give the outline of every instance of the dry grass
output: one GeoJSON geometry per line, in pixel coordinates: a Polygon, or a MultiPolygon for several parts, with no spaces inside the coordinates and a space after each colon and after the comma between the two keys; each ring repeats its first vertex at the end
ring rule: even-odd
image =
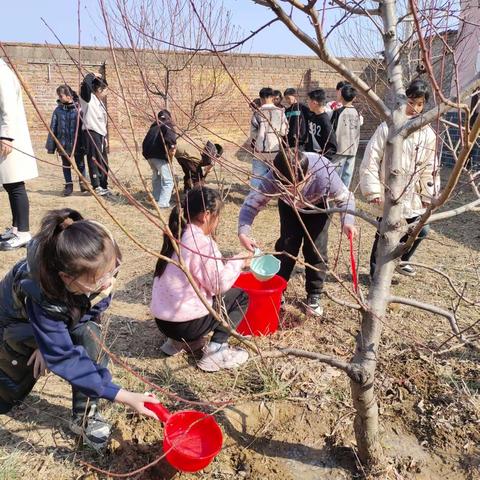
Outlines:
{"type": "MultiPolygon", "coordinates": [[[[180,478],[227,479],[346,479],[355,477],[354,454],[347,447],[353,445],[351,424],[352,409],[347,378],[330,368],[298,358],[272,359],[255,358],[238,371],[209,375],[195,369],[195,357],[165,358],[160,352],[161,337],[148,312],[154,259],[134,246],[106,216],[93,198],[78,195],[65,199],[60,196],[62,185],[60,168],[42,165],[42,176],[29,184],[32,213],[32,229],[36,230],[43,213],[52,207],[69,206],[105,223],[111,228],[124,253],[124,263],[110,314],[108,343],[113,352],[138,372],[157,384],[187,399],[214,402],[232,400],[234,405],[220,411],[218,417],[226,434],[225,447],[218,458],[206,472],[180,478]]],[[[463,347],[436,359],[430,351],[451,334],[445,319],[405,307],[395,306],[390,312],[385,324],[377,384],[382,416],[382,441],[392,462],[384,478],[439,479],[480,479],[478,468],[479,412],[478,354],[463,347]]],[[[70,403],[69,387],[64,381],[50,375],[40,381],[23,405],[0,419],[0,478],[53,478],[57,479],[94,478],[77,461],[82,459],[113,471],[129,471],[153,459],[161,450],[162,427],[159,423],[133,417],[118,405],[105,405],[106,415],[117,425],[115,439],[110,450],[102,457],[79,447],[67,431],[70,403]]],[[[325,299],[325,316],[320,320],[305,317],[300,307],[303,296],[303,269],[299,268],[290,283],[287,296],[289,304],[282,321],[283,328],[271,337],[254,339],[263,350],[279,345],[332,353],[347,358],[352,354],[355,334],[359,324],[358,314],[325,299]]],[[[478,234],[479,214],[469,214],[436,227],[418,251],[417,259],[449,272],[461,288],[467,282],[466,291],[471,298],[478,297],[478,280],[474,271],[480,260],[478,234]]],[[[449,309],[455,300],[445,281],[425,271],[413,279],[396,278],[395,295],[419,298],[449,309]]],[[[157,251],[161,244],[161,233],[122,198],[106,204],[137,239],[157,251]]],[[[225,255],[240,251],[235,232],[239,207],[246,189],[233,181],[222,219],[218,241],[225,255]]],[[[272,249],[278,232],[277,209],[272,205],[261,213],[255,224],[255,236],[266,250],[272,249]]],[[[343,241],[339,250],[339,224],[335,220],[331,227],[331,261],[337,257],[336,272],[350,285],[347,244],[343,241]]],[[[138,199],[145,199],[130,161],[121,155],[111,154],[114,169],[138,199]]],[[[362,288],[366,291],[365,275],[373,230],[362,223],[362,242],[359,253],[362,288]]],[[[127,388],[145,390],[145,385],[122,367],[114,366],[113,371],[116,381],[127,388]]],[[[479,318],[479,311],[460,306],[458,312],[460,328],[464,327],[479,318]]],[[[173,478],[175,472],[163,464],[137,478],[173,478]]],[[[0,273],[4,273],[24,252],[3,253],[0,273]]],[[[332,294],[348,299],[341,285],[328,281],[326,287],[332,294]]],[[[183,409],[187,405],[161,397],[171,409],[183,409]]],[[[0,224],[8,225],[8,208],[1,208],[0,224]]]]}

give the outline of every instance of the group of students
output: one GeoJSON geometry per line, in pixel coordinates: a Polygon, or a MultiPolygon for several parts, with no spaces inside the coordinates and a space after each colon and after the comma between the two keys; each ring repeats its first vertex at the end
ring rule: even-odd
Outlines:
{"type": "MultiPolygon", "coordinates": [[[[59,153],[62,161],[62,167],[65,183],[63,195],[68,196],[72,195],[73,191],[72,169],[69,157],[73,156],[76,166],[83,177],[87,176],[85,165],[85,154],[86,156],[91,186],[99,196],[109,195],[108,180],[107,129],[108,116],[104,101],[107,93],[108,83],[100,74],[88,73],[84,78],[80,87],[80,96],[67,84],[60,85],[56,90],[57,96],[57,106],[53,112],[50,127],[51,133],[47,136],[46,149],[49,154],[59,153]]],[[[81,193],[89,190],[81,180],[79,186],[81,193]]]]}
{"type": "Polygon", "coordinates": [[[336,87],[336,100],[328,103],[325,90],[320,88],[308,92],[307,106],[300,102],[297,90],[293,88],[287,88],[282,97],[279,91],[267,87],[260,90],[258,99],[251,104],[252,112],[250,137],[253,155],[251,187],[257,188],[262,178],[269,170],[274,157],[283,147],[294,148],[302,152],[315,152],[327,157],[335,166],[342,180],[348,188],[352,179],[356,155],[360,139],[360,129],[363,123],[363,117],[356,109],[353,103],[357,95],[356,89],[346,81],[340,81],[336,87]]]}
{"type": "MultiPolygon", "coordinates": [[[[342,180],[335,165],[320,151],[303,151],[298,146],[302,137],[294,136],[294,147],[265,152],[273,157],[267,171],[247,196],[239,212],[238,237],[245,250],[225,261],[214,238],[224,206],[220,194],[202,183],[203,171],[189,168],[185,178],[197,185],[189,184],[183,201],[172,209],[169,216],[169,231],[164,233],[161,254],[155,268],[150,309],[157,326],[166,338],[160,349],[169,356],[202,349],[198,367],[207,372],[236,368],[248,361],[247,350],[229,345],[228,338],[243,318],[250,300],[246,292],[234,286],[242,270],[248,267],[257,245],[251,234],[254,219],[272,198],[278,198],[280,234],[275,247],[281,262],[280,275],[289,281],[301,247],[307,265],[305,282],[307,311],[318,316],[322,314],[321,295],[328,264],[328,230],[331,216],[324,211],[333,203],[340,213],[343,234],[354,237],[357,233],[354,223],[355,197],[342,180]],[[174,263],[181,260],[181,268],[174,263]]],[[[79,212],[66,208],[47,213],[38,232],[29,244],[26,257],[15,264],[0,283],[0,413],[6,413],[25,398],[46,368],[68,381],[72,387],[72,431],[83,436],[84,442],[100,448],[109,440],[110,426],[98,410],[98,400],[102,398],[128,405],[139,413],[154,416],[143,404],[157,399],[127,390],[114,383],[107,367],[108,359],[101,340],[101,317],[111,302],[114,283],[122,263],[122,255],[111,233],[101,224],[84,218],[79,212]]],[[[430,127],[425,127],[405,140],[403,168],[412,175],[406,180],[404,213],[407,223],[414,222],[426,204],[435,196],[438,186],[435,168],[434,134],[430,127]]],[[[384,165],[387,126],[381,123],[368,145],[361,167],[361,189],[369,202],[379,205],[383,203],[384,165]]],[[[144,152],[153,169],[161,169],[163,164],[155,160],[170,161],[180,146],[169,113],[163,110],[145,138],[144,152]],[[158,136],[162,139],[163,151],[148,150],[153,146],[159,149],[158,136]]],[[[420,115],[429,96],[425,82],[415,81],[407,89],[407,116],[420,115]]],[[[262,106],[258,109],[266,112],[271,122],[285,114],[282,108],[262,106]]],[[[309,108],[316,115],[314,107],[325,102],[316,92],[310,97],[309,108]]],[[[372,253],[371,275],[375,274],[375,243],[372,253]]],[[[266,128],[261,117],[257,117],[259,133],[266,128]]],[[[218,149],[214,146],[206,156],[214,158],[218,149]]],[[[273,141],[267,133],[264,145],[273,145],[273,141]]],[[[255,149],[261,149],[256,136],[255,149]]],[[[288,135],[287,125],[281,136],[288,135]]],[[[296,114],[297,125],[303,121],[296,114]]],[[[409,254],[418,246],[419,238],[409,254]]]]}

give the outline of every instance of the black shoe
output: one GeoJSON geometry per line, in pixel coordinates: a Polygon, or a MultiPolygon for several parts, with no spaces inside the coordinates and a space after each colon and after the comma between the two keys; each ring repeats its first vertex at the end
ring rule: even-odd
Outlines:
{"type": "Polygon", "coordinates": [[[73,184],[69,183],[70,184],[66,184],[64,188],[63,195],[64,197],[71,196],[73,192],[73,184]]]}
{"type": "Polygon", "coordinates": [[[15,235],[13,232],[13,227],[10,227],[5,229],[4,234],[3,232],[0,236],[0,242],[6,241],[12,239],[15,235]]]}

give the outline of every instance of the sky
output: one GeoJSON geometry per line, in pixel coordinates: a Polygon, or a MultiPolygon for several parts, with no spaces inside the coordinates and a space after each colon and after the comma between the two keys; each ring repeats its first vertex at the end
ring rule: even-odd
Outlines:
{"type": "MultiPolygon", "coordinates": [[[[74,44],[78,43],[77,12],[77,0],[3,0],[2,5],[2,26],[0,30],[0,40],[5,41],[40,43],[58,43],[41,19],[43,17],[48,25],[53,29],[63,43],[74,44]]],[[[300,55],[312,55],[311,51],[291,34],[283,25],[278,22],[260,33],[247,45],[243,48],[243,52],[300,55]]],[[[250,0],[224,0],[224,6],[232,13],[232,22],[244,31],[246,36],[274,17],[266,8],[255,4],[250,0]]],[[[102,29],[103,21],[98,12],[98,0],[81,0],[81,42],[85,45],[104,46],[106,42],[102,29]]],[[[309,28],[308,22],[299,18],[300,25],[305,28],[309,28]]]]}

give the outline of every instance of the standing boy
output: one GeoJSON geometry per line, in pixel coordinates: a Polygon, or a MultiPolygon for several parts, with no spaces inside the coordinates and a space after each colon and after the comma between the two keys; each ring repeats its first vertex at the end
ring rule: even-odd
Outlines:
{"type": "Polygon", "coordinates": [[[107,81],[98,74],[90,73],[85,76],[80,89],[80,103],[83,114],[83,126],[87,157],[90,176],[91,184],[97,194],[103,196],[111,193],[108,188],[108,173],[109,169],[106,148],[107,122],[107,113],[104,101],[108,85],[107,81]]]}
{"type": "Polygon", "coordinates": [[[308,138],[308,134],[307,123],[310,112],[307,106],[302,103],[298,102],[298,95],[296,89],[292,88],[287,88],[284,93],[284,99],[287,106],[285,113],[287,119],[289,123],[287,139],[289,147],[296,148],[301,151],[304,151],[308,138]]]}
{"type": "Polygon", "coordinates": [[[363,123],[363,118],[353,105],[353,101],[357,94],[357,90],[348,83],[341,88],[341,97],[342,107],[338,108],[333,112],[331,122],[335,130],[337,143],[337,152],[333,158],[333,162],[337,169],[337,172],[347,188],[349,188],[353,175],[355,163],[355,159],[359,144],[360,138],[360,128],[363,123]]]}
{"type": "Polygon", "coordinates": [[[274,168],[263,179],[257,191],[252,190],[245,200],[240,211],[238,225],[239,240],[247,250],[253,251],[257,243],[250,237],[252,224],[259,211],[263,209],[272,198],[279,197],[278,206],[280,221],[280,236],[275,246],[281,265],[279,273],[285,280],[289,280],[302,244],[305,262],[312,266],[306,268],[306,288],[307,298],[306,303],[308,311],[317,317],[323,314],[320,298],[327,270],[328,259],[327,254],[329,215],[321,212],[312,212],[311,205],[323,209],[328,208],[328,201],[332,200],[335,206],[344,210],[342,214],[343,231],[347,236],[356,234],[353,216],[345,212],[355,210],[354,196],[343,184],[331,163],[319,154],[297,152],[287,150],[278,154],[273,162],[274,168]]]}
{"type": "MultiPolygon", "coordinates": [[[[404,185],[404,192],[402,196],[402,207],[403,217],[407,224],[414,224],[425,211],[426,207],[439,192],[440,184],[436,154],[436,144],[437,138],[432,128],[428,125],[411,134],[404,140],[400,171],[404,185]]],[[[385,163],[384,158],[386,146],[388,139],[388,126],[384,121],[377,129],[367,145],[360,169],[360,187],[363,195],[370,204],[377,205],[379,210],[383,210],[385,183],[385,163]]],[[[429,98],[428,85],[422,80],[414,80],[405,91],[408,101],[406,108],[406,117],[413,117],[421,114],[429,98]]],[[[419,233],[410,250],[401,255],[401,262],[408,262],[423,239],[428,233],[430,226],[426,224],[419,233]]],[[[380,235],[377,230],[370,258],[370,277],[374,276],[377,260],[377,247],[380,235]]],[[[396,271],[403,275],[412,276],[416,274],[415,266],[408,264],[396,266],[396,271]]],[[[400,239],[400,243],[407,242],[408,233],[400,239]]]]}
{"type": "Polygon", "coordinates": [[[251,188],[257,189],[260,184],[262,179],[268,172],[275,156],[280,150],[282,138],[287,134],[288,128],[288,123],[283,109],[274,105],[274,92],[271,88],[267,87],[261,89],[259,94],[262,104],[260,108],[253,113],[251,121],[251,137],[254,150],[253,151],[251,188]]]}
{"type": "Polygon", "coordinates": [[[317,89],[312,91],[308,95],[308,107],[311,113],[308,119],[308,128],[309,134],[306,149],[307,152],[317,152],[331,160],[337,151],[337,144],[334,130],[325,108],[326,97],[324,89],[317,89]]]}

